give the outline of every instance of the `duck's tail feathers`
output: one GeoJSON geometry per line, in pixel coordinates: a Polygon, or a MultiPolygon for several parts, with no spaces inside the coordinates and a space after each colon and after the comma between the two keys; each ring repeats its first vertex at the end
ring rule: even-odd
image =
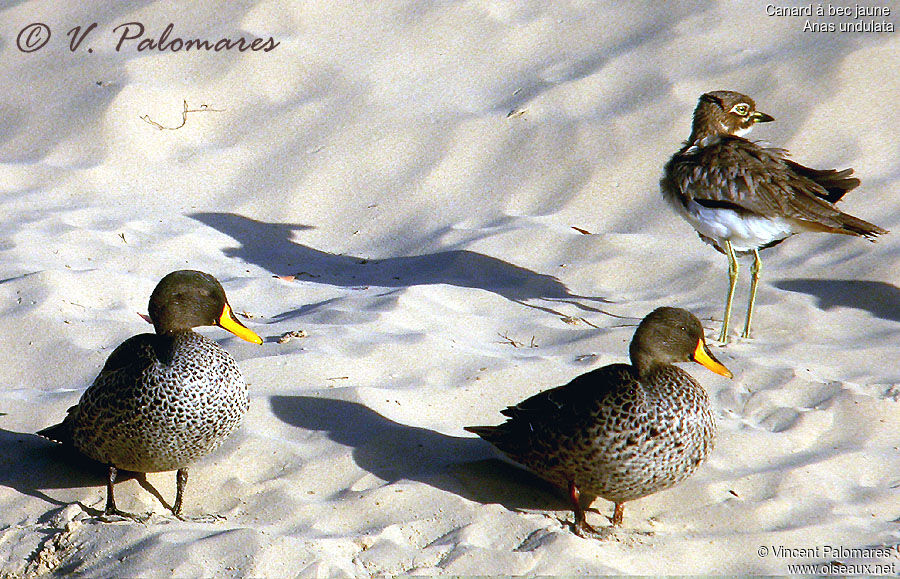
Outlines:
{"type": "Polygon", "coordinates": [[[55,442],[66,445],[72,445],[72,413],[78,406],[70,408],[65,419],[60,423],[40,430],[36,434],[55,442]]]}

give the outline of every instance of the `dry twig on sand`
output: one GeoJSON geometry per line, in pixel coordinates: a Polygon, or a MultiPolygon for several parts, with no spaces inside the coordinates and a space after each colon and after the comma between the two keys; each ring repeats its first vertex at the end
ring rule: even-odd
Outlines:
{"type": "MultiPolygon", "coordinates": [[[[525,347],[524,343],[516,341],[508,336],[508,331],[503,333],[497,333],[503,339],[500,343],[512,345],[514,348],[525,347]]],[[[530,343],[528,346],[530,348],[536,348],[540,346],[537,345],[535,336],[532,336],[530,343]]]]}
{"type": "Polygon", "coordinates": [[[224,112],[224,109],[214,109],[205,104],[200,105],[200,108],[196,109],[189,109],[187,101],[183,100],[182,124],[174,127],[167,127],[150,119],[149,115],[144,115],[140,117],[144,121],[160,130],[176,130],[182,128],[186,123],[188,113],[205,112],[224,112]]]}

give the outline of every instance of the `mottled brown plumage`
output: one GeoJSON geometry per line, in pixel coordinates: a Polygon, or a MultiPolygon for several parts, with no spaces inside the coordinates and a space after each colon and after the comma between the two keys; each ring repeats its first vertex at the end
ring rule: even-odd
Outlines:
{"type": "Polygon", "coordinates": [[[681,150],[666,164],[661,186],[663,196],[697,231],[702,238],[728,257],[730,284],[720,342],[726,340],[738,267],[734,253],[750,252],[754,255],[749,306],[743,336],[748,337],[761,262],[757,250],[778,244],[790,236],[806,230],[859,236],[871,239],[887,231],[873,224],[840,211],[834,204],[861,182],[850,176],[854,170],[815,170],[786,159],[785,150],[763,147],[742,137],[750,131],[755,123],[773,121],[772,116],[756,111],[754,100],[745,95],[730,91],[715,91],[701,96],[695,111],[691,135],[681,150]]]}
{"type": "Polygon", "coordinates": [[[220,283],[213,276],[201,272],[183,270],[171,273],[161,280],[151,295],[149,313],[157,333],[135,335],[116,348],[97,377],[76,406],[70,408],[64,422],[38,432],[51,440],[72,446],[87,456],[109,466],[106,514],[124,514],[116,508],[113,491],[117,468],[142,473],[177,470],[177,492],[172,511],[180,517],[188,465],[217,448],[239,424],[249,405],[246,384],[233,358],[213,341],[192,331],[197,326],[218,325],[251,342],[262,343],[261,339],[235,319],[220,283]]]}
{"type": "Polygon", "coordinates": [[[594,531],[584,519],[584,508],[598,496],[616,503],[613,525],[621,525],[624,503],[673,486],[692,474],[713,448],[716,430],[706,391],[674,362],[695,361],[720,374],[730,377],[731,373],[712,356],[706,347],[700,322],[684,309],[658,308],[645,317],[636,331],[630,347],[631,364],[615,364],[597,369],[576,378],[566,385],[542,392],[500,412],[509,419],[498,426],[465,427],[495,446],[513,459],[559,487],[568,490],[575,515],[574,530],[580,535],[583,530],[594,531]]]}

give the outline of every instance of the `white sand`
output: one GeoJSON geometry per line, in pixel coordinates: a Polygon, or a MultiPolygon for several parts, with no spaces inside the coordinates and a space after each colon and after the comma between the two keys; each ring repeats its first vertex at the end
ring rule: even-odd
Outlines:
{"type": "MultiPolygon", "coordinates": [[[[717,450],[697,474],[676,488],[627,504],[625,527],[606,540],[581,539],[569,532],[566,502],[461,427],[499,423],[501,408],[601,365],[624,360],[635,322],[660,304],[686,307],[699,316],[713,337],[720,323],[727,264],[666,207],[657,189],[663,165],[687,135],[696,97],[709,89],[747,92],[778,121],[758,128],[753,136],[790,149],[798,162],[823,167],[854,167],[864,183],[842,203],[847,211],[900,233],[899,33],[803,33],[804,18],[768,17],[763,2],[567,3],[487,1],[398,3],[252,1],[227,3],[62,3],[48,0],[5,4],[0,12],[0,127],[0,332],[0,576],[79,572],[92,576],[352,576],[410,574],[786,573],[797,562],[892,565],[900,573],[900,365],[900,238],[895,232],[872,244],[851,237],[805,234],[765,252],[754,337],[714,351],[736,374],[731,382],[694,365],[688,369],[710,392],[721,430],[717,450]],[[102,476],[32,433],[63,418],[119,341],[150,328],[139,317],[158,278],[181,267],[206,270],[221,279],[233,306],[267,342],[259,348],[214,329],[203,329],[234,354],[251,384],[252,408],[242,427],[219,451],[191,469],[185,507],[187,514],[220,513],[218,522],[179,522],[166,513],[174,494],[174,473],[147,475],[163,503],[131,478],[117,485],[120,508],[156,513],[148,524],[97,522],[105,497],[102,476]],[[138,20],[156,37],[172,21],[178,37],[273,36],[281,43],[273,52],[163,53],[115,47],[114,26],[138,20]],[[15,48],[18,31],[36,20],[53,27],[49,45],[28,55],[15,48]],[[894,547],[889,557],[828,556],[823,547],[894,547]],[[189,114],[183,128],[161,132],[139,117],[177,127],[183,103],[222,110],[189,114]],[[68,28],[99,24],[76,53],[68,51],[68,28]],[[778,547],[819,549],[819,555],[778,556],[778,547]],[[302,328],[309,336],[278,345],[277,336],[302,328]]],[[[589,520],[604,527],[612,505],[599,499],[589,520]]],[[[740,283],[735,317],[741,325],[748,281],[740,283]]]]}

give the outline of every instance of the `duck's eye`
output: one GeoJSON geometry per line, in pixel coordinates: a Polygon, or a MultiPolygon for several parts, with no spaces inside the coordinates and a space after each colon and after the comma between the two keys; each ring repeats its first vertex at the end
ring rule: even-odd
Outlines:
{"type": "Polygon", "coordinates": [[[741,116],[745,116],[749,113],[750,109],[749,105],[745,103],[740,103],[731,108],[731,112],[735,113],[741,116]]]}

